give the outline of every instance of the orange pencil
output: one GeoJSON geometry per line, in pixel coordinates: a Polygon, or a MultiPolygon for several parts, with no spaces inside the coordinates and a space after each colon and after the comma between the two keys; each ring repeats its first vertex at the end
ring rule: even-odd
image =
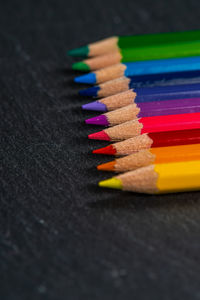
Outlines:
{"type": "Polygon", "coordinates": [[[99,170],[105,171],[124,172],[129,171],[152,164],[166,163],[182,161],[200,160],[200,144],[193,144],[189,145],[173,146],[168,147],[164,147],[152,148],[139,151],[135,153],[115,160],[107,163],[102,164],[96,167],[99,170]]]}

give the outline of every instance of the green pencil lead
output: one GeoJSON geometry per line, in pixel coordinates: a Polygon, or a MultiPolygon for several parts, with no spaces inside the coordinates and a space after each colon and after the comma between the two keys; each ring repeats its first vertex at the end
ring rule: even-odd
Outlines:
{"type": "Polygon", "coordinates": [[[89,50],[88,46],[84,46],[82,47],[73,49],[68,51],[67,54],[71,56],[77,56],[75,57],[79,56],[82,56],[87,57],[89,52],[89,50]]]}
{"type": "Polygon", "coordinates": [[[76,62],[78,63],[74,63],[72,66],[73,71],[74,70],[89,71],[90,69],[88,65],[86,63],[82,62],[76,62]]]}

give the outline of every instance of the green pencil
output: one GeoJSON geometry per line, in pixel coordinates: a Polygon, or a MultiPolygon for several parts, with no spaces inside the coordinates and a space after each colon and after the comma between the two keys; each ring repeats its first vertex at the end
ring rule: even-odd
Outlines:
{"type": "Polygon", "coordinates": [[[124,48],[119,51],[117,51],[100,56],[86,59],[80,62],[74,63],[72,67],[73,69],[78,70],[87,71],[92,70],[96,70],[119,63],[150,60],[162,59],[183,57],[200,56],[200,40],[198,41],[186,42],[169,44],[161,45],[157,45],[145,47],[128,48],[124,48]]]}
{"type": "Polygon", "coordinates": [[[176,43],[189,41],[200,40],[200,30],[196,30],[194,31],[172,32],[166,33],[146,34],[142,35],[122,36],[116,36],[112,37],[93,43],[89,44],[85,46],[68,51],[68,54],[72,56],[84,56],[88,57],[100,55],[113,51],[115,51],[126,48],[139,47],[147,46],[152,45],[159,44],[176,43]]]}

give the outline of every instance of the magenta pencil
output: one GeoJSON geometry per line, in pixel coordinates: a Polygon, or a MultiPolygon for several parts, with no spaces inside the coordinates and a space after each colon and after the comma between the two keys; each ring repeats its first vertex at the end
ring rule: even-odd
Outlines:
{"type": "Polygon", "coordinates": [[[86,124],[90,124],[106,126],[111,126],[123,123],[137,118],[154,116],[169,115],[184,114],[191,113],[200,112],[200,98],[190,98],[186,99],[182,99],[165,101],[157,101],[138,103],[139,104],[134,103],[116,110],[85,120],[86,124]]]}

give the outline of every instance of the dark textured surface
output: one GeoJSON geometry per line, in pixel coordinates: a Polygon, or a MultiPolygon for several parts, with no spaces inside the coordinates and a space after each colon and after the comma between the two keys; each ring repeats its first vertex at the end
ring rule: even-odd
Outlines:
{"type": "Polygon", "coordinates": [[[75,74],[69,69],[73,59],[66,57],[65,50],[114,34],[127,34],[174,30],[199,29],[199,1],[184,1],[180,0],[156,1],[141,0],[133,1],[77,1],[15,1],[1,1],[0,19],[0,84],[1,126],[3,130],[1,137],[1,150],[3,166],[0,211],[0,269],[1,273],[0,300],[22,300],[43,299],[47,300],[82,299],[200,299],[200,200],[199,193],[194,193],[159,196],[148,196],[102,190],[96,187],[96,182],[100,179],[106,178],[109,174],[97,173],[94,166],[110,159],[101,157],[93,157],[90,153],[92,149],[106,144],[87,141],[86,135],[96,130],[83,124],[83,120],[91,114],[80,111],[80,105],[88,101],[77,96],[78,87],[71,82],[75,74]]]}

